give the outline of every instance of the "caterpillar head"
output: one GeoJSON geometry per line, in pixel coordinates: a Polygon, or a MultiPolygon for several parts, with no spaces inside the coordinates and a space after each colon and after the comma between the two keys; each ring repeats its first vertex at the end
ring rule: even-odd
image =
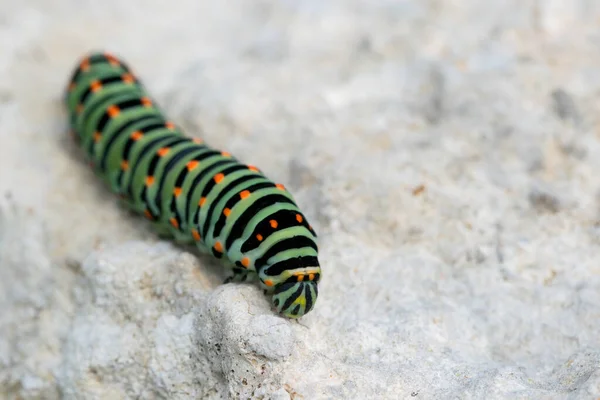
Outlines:
{"type": "Polygon", "coordinates": [[[317,283],[314,281],[307,281],[305,282],[290,282],[284,283],[275,288],[272,299],[272,303],[278,312],[289,318],[297,318],[301,317],[310,311],[314,306],[318,293],[317,283]]]}
{"type": "Polygon", "coordinates": [[[293,274],[285,273],[277,278],[284,278],[275,283],[273,277],[261,278],[262,281],[272,295],[272,304],[278,312],[286,317],[294,319],[299,318],[311,311],[315,304],[318,294],[318,283],[320,276],[320,267],[310,271],[294,272],[293,274]]]}

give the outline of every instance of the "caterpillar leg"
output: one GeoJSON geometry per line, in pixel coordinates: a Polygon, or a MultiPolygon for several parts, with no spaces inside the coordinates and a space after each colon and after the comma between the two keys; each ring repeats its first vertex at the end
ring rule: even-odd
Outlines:
{"type": "Polygon", "coordinates": [[[180,244],[188,245],[194,242],[194,240],[189,234],[178,231],[175,231],[171,230],[171,236],[174,240],[175,241],[180,244]]]}
{"type": "Polygon", "coordinates": [[[118,195],[118,200],[119,206],[124,207],[124,208],[135,212],[137,210],[133,203],[125,196],[118,195]]]}
{"type": "Polygon", "coordinates": [[[209,254],[211,253],[209,249],[204,243],[200,241],[196,241],[196,247],[199,253],[202,254],[209,254]]]}
{"type": "Polygon", "coordinates": [[[173,239],[173,233],[170,227],[166,226],[162,223],[158,222],[151,222],[153,228],[157,235],[162,239],[173,239]]]}
{"type": "Polygon", "coordinates": [[[248,270],[239,268],[233,268],[233,274],[224,281],[224,283],[228,283],[235,282],[233,283],[242,282],[253,282],[257,280],[257,274],[253,271],[248,270]]]}

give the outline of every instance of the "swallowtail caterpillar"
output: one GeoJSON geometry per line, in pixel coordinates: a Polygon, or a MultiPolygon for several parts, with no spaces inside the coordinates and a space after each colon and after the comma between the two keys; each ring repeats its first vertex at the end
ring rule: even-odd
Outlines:
{"type": "Polygon", "coordinates": [[[228,153],[216,150],[204,144],[201,140],[185,136],[181,129],[167,119],[126,64],[109,53],[94,53],[82,59],[71,78],[65,99],[73,132],[94,170],[122,200],[128,207],[149,219],[159,234],[183,243],[195,243],[201,252],[209,252],[233,269],[233,274],[226,282],[256,281],[272,298],[272,303],[278,312],[289,318],[299,318],[311,310],[316,302],[321,271],[319,263],[315,232],[283,185],[273,183],[255,167],[242,164],[228,153]]]}

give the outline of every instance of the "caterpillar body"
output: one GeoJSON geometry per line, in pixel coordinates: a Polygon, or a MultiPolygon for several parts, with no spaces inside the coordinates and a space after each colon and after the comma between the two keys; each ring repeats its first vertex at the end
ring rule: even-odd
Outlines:
{"type": "Polygon", "coordinates": [[[92,53],[81,61],[71,77],[65,98],[73,134],[94,170],[122,200],[125,205],[149,219],[159,235],[184,243],[195,243],[201,252],[211,253],[234,271],[228,281],[256,281],[271,297],[272,304],[278,312],[289,318],[299,318],[311,310],[316,301],[321,270],[319,264],[315,232],[283,185],[273,183],[255,167],[242,164],[228,153],[213,149],[198,139],[187,137],[178,126],[168,120],[147,93],[145,88],[123,61],[108,53],[92,53]]]}

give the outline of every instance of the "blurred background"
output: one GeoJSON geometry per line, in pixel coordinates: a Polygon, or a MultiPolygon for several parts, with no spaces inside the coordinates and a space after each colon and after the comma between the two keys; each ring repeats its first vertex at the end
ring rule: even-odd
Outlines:
{"type": "Polygon", "coordinates": [[[377,399],[507,398],[584,399],[600,397],[600,236],[598,208],[600,157],[600,2],[589,0],[317,0],[147,1],[0,0],[0,399],[232,398],[377,399]],[[220,284],[226,274],[197,255],[158,239],[144,219],[128,214],[88,168],[71,139],[62,97],[72,71],[83,56],[93,50],[109,50],[129,63],[163,110],[190,134],[261,168],[268,176],[287,185],[319,234],[323,277],[317,307],[298,324],[274,316],[258,287],[220,284]]]}

